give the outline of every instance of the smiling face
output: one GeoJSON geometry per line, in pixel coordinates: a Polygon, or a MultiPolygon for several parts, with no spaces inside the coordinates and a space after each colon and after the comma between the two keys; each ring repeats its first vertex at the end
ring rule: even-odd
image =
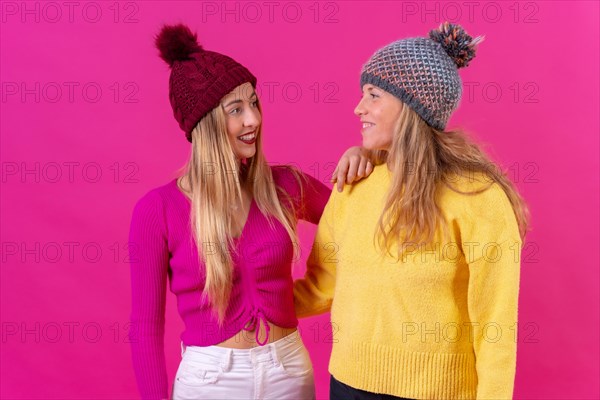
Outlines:
{"type": "Polygon", "coordinates": [[[258,107],[258,98],[252,85],[248,82],[238,86],[221,100],[221,105],[223,108],[226,118],[228,137],[235,155],[238,160],[254,157],[256,151],[256,142],[259,128],[262,121],[261,113],[258,107]]]}
{"type": "Polygon", "coordinates": [[[403,106],[401,101],[393,95],[378,87],[370,84],[363,85],[363,93],[360,101],[353,112],[359,117],[362,124],[363,147],[369,150],[388,150],[391,144],[403,106]]]}

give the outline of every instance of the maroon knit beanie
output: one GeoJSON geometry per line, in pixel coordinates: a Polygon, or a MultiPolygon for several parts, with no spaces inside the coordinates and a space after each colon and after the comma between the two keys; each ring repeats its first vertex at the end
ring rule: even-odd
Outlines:
{"type": "Polygon", "coordinates": [[[228,56],[205,50],[197,43],[197,35],[191,32],[189,28],[182,24],[169,26],[165,24],[155,38],[155,44],[160,52],[160,56],[171,68],[169,83],[169,96],[175,118],[186,135],[187,141],[192,142],[191,133],[193,129],[202,118],[219,104],[222,98],[238,86],[247,82],[256,87],[256,78],[243,66],[228,56]]]}

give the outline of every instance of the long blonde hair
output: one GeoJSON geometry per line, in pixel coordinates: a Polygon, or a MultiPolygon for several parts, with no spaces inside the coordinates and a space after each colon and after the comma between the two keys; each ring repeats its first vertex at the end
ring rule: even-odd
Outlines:
{"type": "MultiPolygon", "coordinates": [[[[380,247],[388,252],[393,242],[423,245],[433,242],[437,227],[447,234],[447,227],[441,211],[435,200],[436,194],[442,183],[457,192],[467,195],[482,193],[495,182],[503,189],[511,203],[519,228],[520,235],[523,242],[529,227],[529,211],[526,203],[510,180],[482,149],[460,130],[448,131],[440,131],[430,126],[409,107],[403,105],[389,151],[376,151],[373,155],[376,164],[386,162],[392,173],[392,183],[385,202],[384,208],[378,223],[377,236],[380,247]],[[470,174],[481,172],[491,184],[474,192],[463,192],[453,186],[451,176],[470,174]]],[[[399,246],[398,257],[402,254],[402,246],[399,246]]]]}
{"type": "MultiPolygon", "coordinates": [[[[275,184],[271,170],[262,152],[262,130],[260,125],[257,129],[256,154],[240,167],[228,138],[227,131],[226,116],[220,104],[197,123],[192,133],[192,145],[190,158],[184,168],[191,196],[190,224],[198,250],[200,266],[204,264],[206,275],[203,295],[207,297],[220,324],[223,323],[232,288],[233,274],[233,262],[229,249],[235,249],[231,229],[234,217],[230,205],[242,205],[242,188],[249,190],[261,212],[268,218],[269,224],[273,226],[273,217],[281,223],[286,230],[293,244],[297,244],[296,219],[292,201],[286,201],[286,206],[282,206],[278,194],[284,199],[289,199],[287,192],[275,184]]],[[[263,113],[259,105],[259,112],[263,113]]],[[[298,246],[294,246],[295,253],[298,246]]]]}

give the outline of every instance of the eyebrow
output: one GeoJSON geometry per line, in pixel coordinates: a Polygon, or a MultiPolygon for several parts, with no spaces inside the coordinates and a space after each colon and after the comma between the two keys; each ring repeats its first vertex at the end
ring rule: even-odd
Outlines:
{"type": "MultiPolygon", "coordinates": [[[[235,99],[237,100],[233,100],[223,106],[225,108],[230,106],[234,104],[240,103],[243,101],[239,99],[235,99]]],[[[250,97],[250,99],[251,99],[257,96],[255,92],[254,91],[250,97]]]]}

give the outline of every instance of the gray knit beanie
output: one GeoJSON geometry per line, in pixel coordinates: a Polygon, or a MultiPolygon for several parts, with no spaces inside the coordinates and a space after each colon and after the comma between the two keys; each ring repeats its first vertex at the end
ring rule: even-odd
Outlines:
{"type": "Polygon", "coordinates": [[[484,37],[473,38],[466,33],[461,26],[443,22],[438,29],[430,31],[429,38],[418,37],[398,40],[376,51],[363,67],[361,72],[360,85],[370,83],[394,95],[410,107],[430,125],[443,132],[452,113],[459,104],[462,93],[462,82],[458,74],[458,68],[466,67],[475,56],[476,46],[484,37]]]}

